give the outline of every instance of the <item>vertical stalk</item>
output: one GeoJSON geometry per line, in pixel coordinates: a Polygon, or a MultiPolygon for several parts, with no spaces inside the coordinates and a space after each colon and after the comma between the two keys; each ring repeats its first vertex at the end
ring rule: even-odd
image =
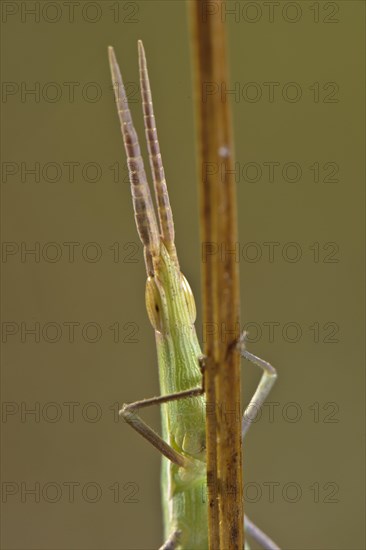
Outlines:
{"type": "Polygon", "coordinates": [[[202,246],[202,284],[203,288],[204,350],[207,360],[205,372],[207,446],[207,462],[209,517],[209,550],[242,550],[244,546],[244,520],[242,474],[241,433],[240,357],[236,350],[236,344],[239,333],[239,282],[238,265],[235,259],[235,249],[237,238],[236,196],[234,176],[234,155],[231,116],[226,94],[222,96],[221,91],[227,89],[228,79],[225,27],[221,15],[222,1],[190,0],[189,7],[191,14],[193,38],[193,53],[195,69],[196,107],[198,127],[200,215],[202,246]]]}

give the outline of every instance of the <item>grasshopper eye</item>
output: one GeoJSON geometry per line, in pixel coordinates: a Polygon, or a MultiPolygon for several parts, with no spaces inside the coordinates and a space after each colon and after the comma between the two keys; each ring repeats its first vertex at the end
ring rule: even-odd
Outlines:
{"type": "Polygon", "coordinates": [[[145,300],[148,316],[151,323],[154,329],[162,333],[162,313],[161,315],[162,307],[160,294],[155,281],[153,277],[148,277],[146,284],[145,295],[145,300]]]}
{"type": "Polygon", "coordinates": [[[196,311],[195,300],[192,291],[188,282],[184,275],[181,272],[182,286],[182,287],[184,295],[188,310],[190,321],[193,325],[196,319],[196,311]]]}

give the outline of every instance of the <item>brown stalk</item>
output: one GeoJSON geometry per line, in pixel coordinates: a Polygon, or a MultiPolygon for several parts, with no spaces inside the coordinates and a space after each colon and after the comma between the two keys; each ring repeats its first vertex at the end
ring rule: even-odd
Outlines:
{"type": "Polygon", "coordinates": [[[239,336],[239,283],[238,266],[233,253],[237,239],[236,195],[234,176],[234,151],[230,110],[226,95],[221,96],[221,90],[229,88],[227,64],[225,27],[221,17],[222,1],[190,0],[189,7],[191,14],[193,38],[193,54],[195,70],[196,107],[198,127],[200,215],[202,246],[202,284],[203,288],[204,352],[207,357],[205,372],[207,451],[208,500],[209,506],[209,550],[242,550],[244,546],[244,529],[240,407],[240,358],[236,348],[236,343],[239,336]]]}

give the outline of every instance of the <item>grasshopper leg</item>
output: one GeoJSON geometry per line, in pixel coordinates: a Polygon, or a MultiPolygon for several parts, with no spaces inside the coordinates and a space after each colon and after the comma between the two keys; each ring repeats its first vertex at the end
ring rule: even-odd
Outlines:
{"type": "Polygon", "coordinates": [[[261,379],[251,401],[244,412],[242,424],[242,437],[244,438],[257,412],[262,406],[271,390],[277,378],[277,370],[269,363],[249,352],[245,348],[245,331],[240,338],[238,346],[241,356],[260,367],[263,371],[261,379]]]}
{"type": "Polygon", "coordinates": [[[146,439],[167,458],[174,463],[185,468],[190,460],[174,449],[167,443],[150,427],[137,415],[135,411],[142,408],[145,408],[151,405],[158,405],[180,399],[194,397],[202,394],[203,392],[202,388],[195,388],[159,397],[155,397],[134,402],[129,404],[125,404],[119,412],[119,415],[139,433],[146,439]]]}
{"type": "MultiPolygon", "coordinates": [[[[258,410],[263,404],[271,390],[277,378],[277,371],[272,365],[249,352],[245,348],[245,333],[243,333],[239,341],[238,345],[241,356],[260,367],[263,371],[261,379],[251,401],[244,412],[242,426],[242,438],[246,434],[258,410]]],[[[245,532],[260,544],[264,550],[279,550],[278,545],[260,529],[245,515],[244,522],[245,532]]]]}
{"type": "Polygon", "coordinates": [[[267,535],[261,530],[245,515],[244,520],[244,525],[246,534],[248,534],[262,546],[263,550],[280,550],[279,546],[267,535]]]}
{"type": "Polygon", "coordinates": [[[181,531],[177,530],[173,532],[165,542],[159,549],[160,550],[175,550],[177,549],[180,542],[181,531]]]}

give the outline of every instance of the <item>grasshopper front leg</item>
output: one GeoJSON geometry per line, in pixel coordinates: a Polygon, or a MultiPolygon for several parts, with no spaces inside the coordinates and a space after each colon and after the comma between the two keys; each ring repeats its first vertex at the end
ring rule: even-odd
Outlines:
{"type": "Polygon", "coordinates": [[[175,530],[169,537],[165,543],[158,549],[161,550],[175,550],[179,547],[181,535],[181,531],[177,530],[175,530]]]}
{"type": "Polygon", "coordinates": [[[158,405],[180,399],[195,397],[203,394],[203,389],[199,387],[159,397],[155,397],[138,401],[128,404],[124,404],[122,408],[119,412],[119,415],[132,427],[146,439],[167,458],[172,462],[182,467],[187,467],[188,463],[188,459],[174,449],[167,443],[135,413],[136,410],[153,405],[158,405]]]}
{"type": "Polygon", "coordinates": [[[269,537],[260,529],[245,515],[244,522],[245,532],[249,535],[260,544],[263,550],[280,550],[279,546],[269,537]]]}
{"type": "MultiPolygon", "coordinates": [[[[258,409],[262,406],[271,390],[277,378],[277,370],[269,363],[249,352],[245,348],[245,339],[246,333],[244,332],[241,336],[238,344],[238,348],[241,356],[260,367],[263,371],[262,377],[252,398],[243,415],[242,426],[242,437],[244,438],[253,420],[258,409]]],[[[245,532],[260,544],[264,550],[280,550],[277,544],[260,529],[245,515],[244,522],[245,532]]]]}
{"type": "Polygon", "coordinates": [[[238,343],[238,347],[240,355],[261,368],[263,372],[261,379],[253,396],[243,415],[242,428],[242,437],[244,438],[254,418],[257,410],[261,408],[272,388],[277,378],[277,370],[269,363],[249,352],[245,348],[245,341],[246,333],[244,332],[241,336],[238,343]]]}
{"type": "MultiPolygon", "coordinates": [[[[135,403],[125,404],[119,412],[120,416],[126,420],[129,424],[167,458],[176,465],[185,468],[189,466],[190,460],[174,449],[159,435],[140,418],[134,411],[153,405],[160,405],[169,402],[181,399],[185,399],[195,397],[203,394],[203,388],[198,387],[190,390],[187,390],[159,397],[155,397],[134,402],[135,403]]],[[[181,541],[181,531],[178,529],[173,531],[163,545],[158,550],[176,550],[180,547],[181,541]]]]}

